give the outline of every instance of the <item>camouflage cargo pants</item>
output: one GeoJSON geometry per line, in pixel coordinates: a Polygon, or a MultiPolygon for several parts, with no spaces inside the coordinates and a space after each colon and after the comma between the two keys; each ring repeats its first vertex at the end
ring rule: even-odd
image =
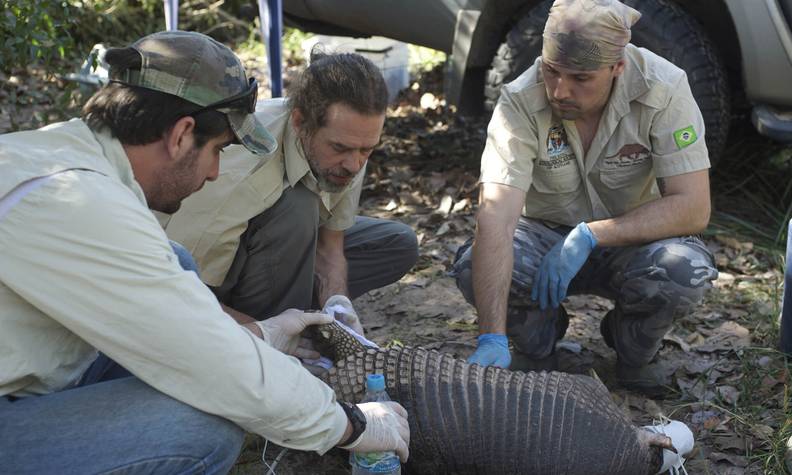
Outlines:
{"type": "MultiPolygon", "coordinates": [[[[570,285],[568,294],[592,294],[615,300],[615,307],[604,318],[600,329],[607,344],[615,350],[621,362],[630,366],[641,366],[649,363],[660,348],[663,336],[669,331],[675,318],[688,314],[718,276],[712,255],[698,237],[688,236],[666,239],[637,246],[596,248],[570,285]]],[[[541,311],[530,297],[534,276],[544,256],[556,242],[564,238],[571,228],[567,227],[550,228],[540,221],[521,217],[513,239],[514,265],[507,314],[507,332],[516,349],[530,358],[539,359],[549,356],[553,352],[556,340],[563,337],[568,321],[563,307],[541,311]]],[[[459,288],[467,300],[473,304],[471,239],[458,250],[453,272],[459,288]]]]}

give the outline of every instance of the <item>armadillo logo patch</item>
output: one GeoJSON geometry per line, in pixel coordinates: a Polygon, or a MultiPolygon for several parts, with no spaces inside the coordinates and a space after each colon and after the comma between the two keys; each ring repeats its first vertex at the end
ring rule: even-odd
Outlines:
{"type": "Polygon", "coordinates": [[[549,129],[547,144],[547,160],[540,158],[538,165],[546,169],[557,169],[573,162],[575,158],[574,154],[568,142],[565,130],[562,125],[555,125],[549,129]]]}
{"type": "Polygon", "coordinates": [[[651,155],[648,149],[642,145],[638,144],[626,144],[614,156],[606,156],[604,163],[604,168],[609,169],[626,168],[642,164],[651,158],[651,155]]]}
{"type": "Polygon", "coordinates": [[[678,130],[673,133],[674,139],[677,146],[680,150],[683,149],[692,144],[695,143],[698,137],[692,125],[678,130]]]}

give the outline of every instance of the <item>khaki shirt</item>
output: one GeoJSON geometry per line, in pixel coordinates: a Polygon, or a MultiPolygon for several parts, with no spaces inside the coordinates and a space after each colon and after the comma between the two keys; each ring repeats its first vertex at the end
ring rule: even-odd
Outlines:
{"type": "Polygon", "coordinates": [[[256,115],[281,145],[274,153],[261,157],[254,155],[241,146],[230,146],[221,156],[218,180],[206,184],[203,189],[183,201],[180,210],[169,218],[161,219],[169,238],[185,246],[192,254],[201,270],[201,278],[210,286],[221,286],[234,259],[241,237],[251,219],[273,206],[281,196],[285,188],[301,182],[310,190],[317,194],[320,200],[320,225],[333,230],[345,230],[353,225],[362,186],[365,170],[361,171],[345,189],[336,194],[320,191],[303,152],[302,146],[290,121],[290,112],[285,99],[274,99],[259,102],[256,115]]]}
{"type": "Polygon", "coordinates": [[[25,195],[0,220],[0,395],[33,396],[62,390],[75,384],[101,351],[157,390],[207,413],[218,415],[283,446],[324,452],[339,441],[348,422],[331,389],[305,370],[297,359],[280,353],[225,314],[213,294],[192,272],[182,270],[162,228],[151,213],[120,143],[106,134],[93,132],[79,119],[34,131],[0,135],[0,199],[30,180],[50,175],[45,182],[25,195]]]}
{"type": "Polygon", "coordinates": [[[579,223],[619,216],[645,203],[660,198],[655,178],[684,174],[709,168],[702,116],[694,100],[684,71],[646,49],[627,44],[625,72],[617,80],[588,153],[584,152],[574,121],[560,120],[554,116],[548,101],[541,73],[541,58],[516,80],[504,86],[488,128],[488,139],[482,156],[480,182],[510,185],[526,192],[524,216],[571,226],[579,223]]]}

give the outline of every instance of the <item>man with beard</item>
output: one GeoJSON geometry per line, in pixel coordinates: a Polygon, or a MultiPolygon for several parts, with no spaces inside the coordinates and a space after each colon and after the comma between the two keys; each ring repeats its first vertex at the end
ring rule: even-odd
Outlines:
{"type": "Polygon", "coordinates": [[[245,429],[284,446],[323,453],[336,445],[360,452],[395,450],[406,460],[410,439],[405,410],[395,403],[369,403],[356,406],[337,402],[332,390],[305,370],[293,356],[319,356],[301,344],[300,334],[308,325],[333,322],[331,315],[290,310],[267,321],[238,325],[194,273],[183,270],[152,211],[175,212],[186,196],[217,178],[221,150],[230,143],[240,143],[253,157],[273,152],[277,144],[253,115],[257,86],[230,49],[206,36],[189,32],[161,32],[106,53],[112,82],[98,91],[84,107],[83,117],[37,130],[0,135],[0,422],[0,466],[5,473],[228,473],[242,448],[245,429]]]}
{"type": "Polygon", "coordinates": [[[350,299],[397,280],[411,268],[417,258],[417,242],[414,232],[405,224],[385,220],[355,216],[368,158],[379,142],[387,106],[387,88],[380,72],[368,59],[356,54],[325,54],[314,51],[309,65],[290,89],[289,98],[260,101],[256,114],[282,145],[274,154],[257,159],[242,147],[230,147],[224,155],[218,180],[185,201],[181,211],[163,220],[169,237],[185,246],[197,263],[202,279],[241,322],[266,319],[289,308],[333,308],[342,321],[360,333],[364,331],[350,299]]]}
{"type": "Polygon", "coordinates": [[[478,311],[480,333],[477,349],[469,361],[485,365],[510,366],[509,335],[520,357],[520,367],[551,368],[555,366],[555,342],[564,335],[569,320],[561,304],[568,293],[591,293],[615,300],[615,308],[605,315],[600,328],[605,341],[617,354],[616,376],[626,386],[652,391],[666,383],[665,367],[652,362],[674,320],[690,312],[717,275],[711,254],[696,235],[707,226],[710,210],[708,173],[709,163],[702,118],[683,71],[652,52],[630,45],[631,27],[641,14],[616,0],[555,0],[544,30],[542,56],[522,75],[504,87],[488,128],[488,140],[481,160],[480,201],[475,238],[459,250],[455,264],[458,287],[478,311]]]}

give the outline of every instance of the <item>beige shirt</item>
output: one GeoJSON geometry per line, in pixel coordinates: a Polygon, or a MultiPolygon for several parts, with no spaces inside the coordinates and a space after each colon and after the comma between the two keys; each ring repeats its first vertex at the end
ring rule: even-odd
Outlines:
{"type": "Polygon", "coordinates": [[[0,220],[0,395],[31,396],[50,393],[74,385],[100,350],[157,390],[199,409],[227,419],[280,445],[323,453],[339,441],[348,421],[330,388],[304,370],[297,359],[282,354],[238,324],[224,312],[211,292],[193,273],[181,269],[164,232],[148,208],[121,144],[106,134],[95,134],[79,119],[35,131],[0,135],[0,199],[30,180],[44,176],[52,177],[23,197],[0,220]]]}
{"type": "Polygon", "coordinates": [[[169,238],[185,246],[192,254],[201,270],[201,277],[208,285],[217,286],[222,284],[235,256],[241,237],[251,219],[273,206],[287,187],[292,187],[301,182],[310,190],[317,194],[320,200],[320,225],[333,230],[345,230],[353,225],[365,173],[364,168],[343,191],[334,193],[320,191],[306,159],[300,142],[290,122],[290,112],[285,99],[274,99],[259,102],[256,115],[281,145],[276,151],[264,157],[255,156],[241,146],[230,146],[221,156],[218,180],[206,184],[204,188],[184,201],[179,211],[169,218],[160,219],[169,238]]]}
{"type": "Polygon", "coordinates": [[[481,163],[481,182],[510,185],[526,192],[524,216],[571,226],[579,223],[619,216],[645,203],[660,198],[655,178],[678,175],[709,168],[708,154],[705,142],[703,118],[694,100],[684,71],[646,49],[628,45],[625,50],[626,64],[624,74],[617,80],[589,150],[585,155],[574,121],[560,120],[553,115],[541,75],[541,58],[516,80],[504,86],[488,128],[488,137],[481,163]]]}

